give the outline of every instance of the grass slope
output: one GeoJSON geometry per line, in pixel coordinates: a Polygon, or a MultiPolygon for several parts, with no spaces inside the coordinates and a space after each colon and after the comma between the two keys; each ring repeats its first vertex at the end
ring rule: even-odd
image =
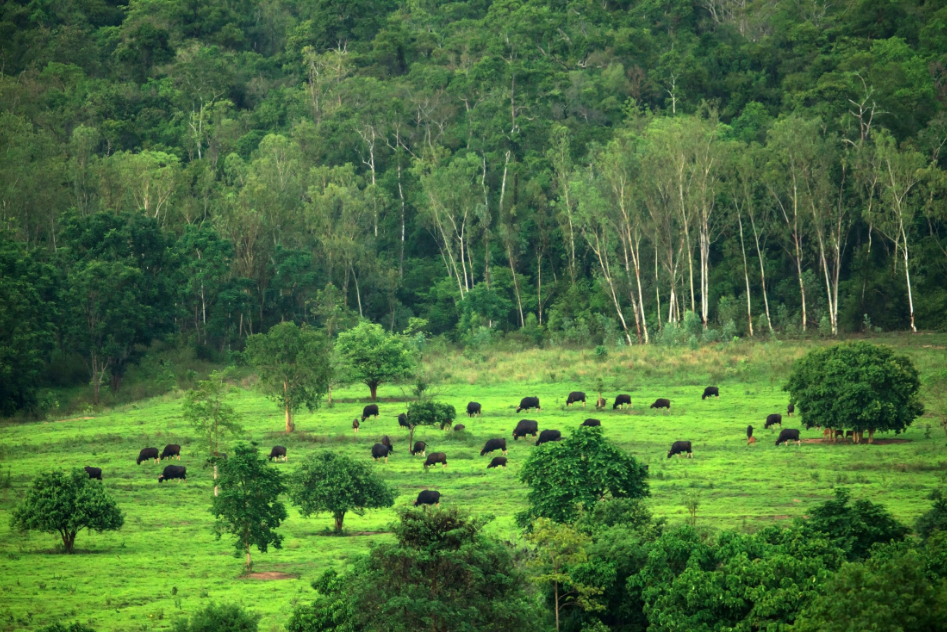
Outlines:
{"type": "MultiPolygon", "coordinates": [[[[282,418],[275,405],[247,389],[234,402],[250,438],[266,452],[276,443],[289,447],[289,462],[273,465],[289,473],[305,455],[325,448],[369,460],[371,445],[388,433],[397,450],[388,463],[375,465],[398,491],[396,507],[411,504],[420,489],[440,489],[443,502],[497,516],[488,531],[514,542],[520,541],[512,516],[524,506],[526,491],[516,477],[535,439],[512,441],[511,430],[520,418],[538,419],[541,429],[555,428],[566,434],[588,417],[601,418],[605,434],[650,466],[653,511],[675,523],[685,518],[684,497],[699,491],[698,523],[719,528],[752,528],[802,515],[810,505],[830,497],[833,485],[850,485],[854,495],[882,503],[908,524],[927,508],[927,490],[943,482],[947,454],[940,428],[925,431],[933,419],[920,419],[903,437],[907,443],[866,446],[809,444],[775,448],[775,433],[761,429],[767,413],[785,412],[786,394],[779,389],[793,359],[803,353],[806,344],[743,344],[703,350],[629,349],[602,361],[580,351],[533,351],[476,358],[444,353],[431,358],[425,368],[438,384],[439,397],[462,411],[470,399],[483,404],[483,417],[457,420],[468,427],[464,433],[422,427],[414,436],[448,455],[449,467],[423,471],[422,458],[408,454],[407,435],[394,418],[405,408],[402,389],[390,385],[380,390],[381,417],[366,421],[356,437],[350,423],[367,401],[365,387],[342,389],[333,407],[299,415],[294,436],[281,434],[282,418]],[[507,437],[510,468],[487,471],[488,456],[478,456],[485,439],[507,437]],[[694,442],[694,460],[666,459],[671,442],[682,439],[694,442]],[[520,397],[537,394],[544,405],[541,413],[515,414],[520,397]],[[595,412],[593,386],[596,377],[604,377],[609,408],[595,412]],[[585,390],[590,404],[565,410],[565,396],[572,390],[585,390]],[[631,393],[634,409],[612,412],[610,403],[618,392],[631,393]],[[672,399],[669,414],[647,408],[657,396],[672,399]],[[719,384],[721,399],[700,400],[704,385],[719,384]],[[746,447],[746,424],[755,426],[758,445],[746,447]]],[[[303,520],[293,508],[283,528],[284,549],[254,556],[256,573],[283,573],[293,577],[277,581],[241,577],[242,565],[229,541],[213,539],[209,506],[213,480],[182,417],[180,396],[169,395],[83,419],[3,426],[0,468],[11,474],[11,484],[0,491],[0,630],[34,629],[63,617],[89,623],[98,630],[160,630],[209,600],[238,602],[263,615],[261,630],[280,630],[295,603],[313,598],[309,582],[327,567],[340,566],[386,537],[393,510],[346,516],[347,537],[330,537],[331,516],[303,520]],[[127,514],[123,531],[106,534],[80,533],[74,556],[55,555],[56,537],[44,534],[20,535],[9,530],[9,513],[35,474],[45,468],[102,466],[106,485],[127,514]],[[188,466],[189,482],[156,483],[164,464],[134,464],[139,448],[182,443],[182,465],[188,466]]],[[[924,373],[945,366],[944,337],[884,339],[911,355],[924,373]]],[[[784,427],[801,427],[798,417],[784,418],[784,427]]],[[[802,433],[811,440],[822,437],[816,430],[802,433]]]]}

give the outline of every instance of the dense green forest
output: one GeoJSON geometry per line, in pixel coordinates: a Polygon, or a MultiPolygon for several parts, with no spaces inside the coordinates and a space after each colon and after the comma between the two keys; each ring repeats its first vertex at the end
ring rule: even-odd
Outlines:
{"type": "Polygon", "coordinates": [[[530,344],[634,344],[654,342],[688,322],[704,339],[945,327],[947,323],[947,155],[947,4],[914,0],[750,0],[448,1],[337,0],[11,0],[0,7],[0,401],[4,413],[36,406],[36,385],[50,380],[49,363],[85,360],[85,379],[119,389],[124,373],[154,340],[176,339],[206,355],[242,349],[247,336],[287,320],[340,330],[362,316],[395,331],[420,330],[471,345],[508,335],[530,344]]]}

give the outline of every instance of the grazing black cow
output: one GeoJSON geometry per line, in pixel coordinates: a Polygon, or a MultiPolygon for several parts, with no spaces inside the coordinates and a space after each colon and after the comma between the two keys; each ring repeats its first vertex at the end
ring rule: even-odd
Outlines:
{"type": "Polygon", "coordinates": [[[538,432],[538,422],[534,420],[529,420],[525,419],[519,421],[513,432],[513,436],[514,440],[518,440],[519,437],[526,437],[527,435],[536,436],[538,432]]]}
{"type": "Polygon", "coordinates": [[[162,475],[159,476],[158,481],[160,483],[164,482],[165,480],[178,479],[186,481],[186,466],[169,465],[164,468],[162,475]]]}
{"type": "Polygon", "coordinates": [[[630,407],[632,406],[631,396],[628,394],[620,394],[616,396],[615,401],[613,405],[613,410],[620,408],[624,408],[626,405],[630,407]]]}
{"type": "Polygon", "coordinates": [[[768,415],[765,422],[764,429],[768,429],[770,427],[774,425],[779,425],[781,429],[781,423],[782,415],[777,413],[768,415]]]}
{"type": "Polygon", "coordinates": [[[687,454],[688,458],[693,458],[691,441],[677,441],[672,444],[671,450],[668,453],[668,459],[675,455],[687,454]]]}
{"type": "Polygon", "coordinates": [[[431,490],[425,490],[420,492],[417,499],[414,503],[414,506],[425,505],[434,505],[439,506],[440,497],[441,495],[439,491],[431,490]]]}
{"type": "Polygon", "coordinates": [[[84,468],[90,479],[96,479],[102,481],[102,472],[101,468],[87,466],[84,468]]]}
{"type": "Polygon", "coordinates": [[[487,441],[481,451],[480,455],[483,456],[496,450],[501,450],[505,455],[507,452],[506,440],[503,438],[494,438],[487,441]]]}
{"type": "Polygon", "coordinates": [[[151,447],[150,448],[141,449],[137,461],[138,466],[141,462],[153,459],[156,464],[159,460],[159,452],[157,448],[151,447]]]}
{"type": "Polygon", "coordinates": [[[447,463],[446,453],[441,452],[437,452],[428,455],[424,464],[424,468],[441,463],[443,467],[446,467],[447,463]]]}
{"type": "Polygon", "coordinates": [[[284,461],[288,461],[287,450],[284,446],[274,446],[271,450],[269,457],[270,462],[275,458],[278,462],[281,457],[284,461]]]}
{"type": "Polygon", "coordinates": [[[780,444],[785,442],[788,447],[790,442],[794,442],[801,447],[800,431],[797,429],[782,429],[778,438],[776,441],[775,445],[779,446],[780,444]]]}
{"type": "Polygon", "coordinates": [[[790,403],[787,408],[787,414],[790,418],[793,414],[794,412],[794,404],[790,403]]]}
{"type": "Polygon", "coordinates": [[[570,406],[574,403],[581,402],[585,407],[586,400],[586,396],[584,392],[570,392],[567,399],[566,405],[570,406]]]}
{"type": "Polygon", "coordinates": [[[410,451],[411,455],[414,456],[418,454],[425,457],[426,449],[426,443],[423,441],[416,441],[413,447],[410,451]]]}
{"type": "Polygon", "coordinates": [[[526,397],[521,400],[519,405],[516,409],[517,414],[525,409],[527,411],[534,408],[541,412],[540,402],[538,397],[526,397]]]}
{"type": "Polygon", "coordinates": [[[391,450],[389,447],[381,443],[377,443],[373,445],[371,450],[372,458],[376,461],[380,458],[384,458],[387,464],[387,459],[391,450]]]}
{"type": "Polygon", "coordinates": [[[589,418],[584,421],[580,426],[593,427],[599,427],[602,425],[599,419],[589,418]]]}
{"type": "Polygon", "coordinates": [[[479,417],[481,414],[481,404],[476,402],[469,402],[467,405],[466,410],[468,417],[477,416],[479,417]]]}
{"type": "Polygon", "coordinates": [[[457,424],[457,425],[453,427],[453,429],[456,433],[456,431],[461,431],[465,430],[465,425],[463,424],[457,424]]]}
{"type": "Polygon", "coordinates": [[[408,422],[407,413],[400,413],[398,419],[399,427],[410,428],[410,424],[408,422]]]}
{"type": "Polygon", "coordinates": [[[167,444],[163,450],[160,456],[160,460],[169,459],[173,457],[177,457],[177,459],[180,459],[180,445],[174,444],[167,444]]]}
{"type": "Polygon", "coordinates": [[[702,397],[702,401],[709,397],[714,397],[719,398],[719,387],[706,387],[704,391],[702,397]]]}
{"type": "Polygon", "coordinates": [[[377,404],[371,404],[364,407],[361,420],[363,422],[369,417],[379,417],[379,409],[377,404]]]}
{"type": "Polygon", "coordinates": [[[499,467],[507,468],[507,457],[498,456],[493,458],[487,468],[487,469],[499,467]]]}
{"type": "Polygon", "coordinates": [[[382,444],[388,447],[390,452],[393,453],[393,446],[391,441],[388,435],[384,435],[381,441],[382,444]]]}
{"type": "Polygon", "coordinates": [[[665,398],[659,398],[649,407],[652,409],[659,409],[663,408],[669,410],[671,406],[670,400],[665,398]]]}
{"type": "Polygon", "coordinates": [[[561,432],[557,430],[553,430],[543,430],[540,434],[538,439],[536,443],[537,446],[547,442],[560,441],[562,437],[561,436],[561,432]]]}
{"type": "Polygon", "coordinates": [[[360,424],[358,419],[356,418],[354,419],[353,420],[352,427],[356,435],[359,431],[360,424]]]}

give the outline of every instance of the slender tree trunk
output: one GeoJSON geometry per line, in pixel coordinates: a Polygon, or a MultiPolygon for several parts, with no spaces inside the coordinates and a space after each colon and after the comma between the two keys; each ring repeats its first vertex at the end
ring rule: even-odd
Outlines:
{"type": "Polygon", "coordinates": [[[558,582],[554,580],[554,588],[555,610],[555,615],[556,631],[559,632],[560,628],[559,613],[559,603],[558,582]]]}
{"type": "Polygon", "coordinates": [[[377,382],[372,382],[368,384],[370,391],[370,397],[372,401],[376,401],[378,384],[377,382]]]}
{"type": "Polygon", "coordinates": [[[294,427],[291,416],[291,412],[288,391],[288,382],[284,379],[284,398],[285,420],[286,427],[285,431],[288,433],[293,431],[294,427]]]}
{"type": "Polygon", "coordinates": [[[748,272],[748,266],[745,248],[742,221],[742,215],[738,214],[739,231],[741,246],[741,252],[743,259],[744,274],[745,278],[747,303],[747,308],[749,335],[754,337],[752,314],[751,293],[748,272]]]}
{"type": "Polygon", "coordinates": [[[542,268],[541,263],[542,257],[542,253],[540,252],[537,257],[537,298],[538,320],[538,324],[542,326],[542,308],[541,273],[542,268]]]}
{"type": "Polygon", "coordinates": [[[517,301],[519,319],[521,329],[525,324],[524,315],[522,305],[521,295],[515,268],[511,245],[508,238],[506,241],[508,260],[513,280],[514,289],[517,301]]]}
{"type": "Polygon", "coordinates": [[[915,319],[913,303],[913,297],[909,266],[909,257],[908,242],[902,220],[900,224],[900,230],[903,242],[902,250],[905,268],[905,274],[910,317],[910,323],[912,332],[916,333],[915,319]]]}
{"type": "Polygon", "coordinates": [[[246,562],[246,572],[249,573],[251,569],[251,559],[250,544],[249,539],[245,540],[246,562]]]}
{"type": "Polygon", "coordinates": [[[402,184],[402,170],[399,158],[397,167],[398,187],[399,196],[401,208],[400,213],[400,220],[401,224],[400,237],[399,264],[399,279],[403,279],[405,242],[406,226],[406,207],[402,184]]]}
{"type": "Polygon", "coordinates": [[[334,515],[334,526],[336,533],[341,532],[343,527],[344,513],[338,513],[334,515]]]}
{"type": "Polygon", "coordinates": [[[758,259],[760,267],[761,281],[761,285],[764,301],[764,308],[767,320],[767,326],[771,335],[774,331],[772,324],[768,302],[768,294],[766,285],[764,261],[760,244],[759,235],[756,227],[755,220],[751,213],[750,218],[751,224],[754,234],[755,247],[758,255],[758,259]]]}

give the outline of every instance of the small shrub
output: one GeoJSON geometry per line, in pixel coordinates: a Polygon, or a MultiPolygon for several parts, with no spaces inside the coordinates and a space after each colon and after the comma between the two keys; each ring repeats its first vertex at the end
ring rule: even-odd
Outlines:
{"type": "Polygon", "coordinates": [[[173,628],[173,632],[257,632],[260,616],[251,614],[234,604],[217,605],[213,603],[198,611],[189,619],[183,619],[176,622],[173,628]]]}

